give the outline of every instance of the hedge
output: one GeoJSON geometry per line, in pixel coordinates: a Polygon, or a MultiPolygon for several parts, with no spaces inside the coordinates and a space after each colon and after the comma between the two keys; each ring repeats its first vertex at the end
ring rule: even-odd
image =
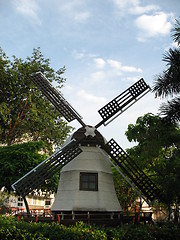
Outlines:
{"type": "Polygon", "coordinates": [[[121,227],[112,228],[103,226],[88,225],[81,222],[78,223],[74,226],[66,226],[55,223],[55,222],[50,224],[46,223],[27,222],[23,221],[18,221],[13,217],[8,217],[0,216],[0,239],[3,240],[51,240],[59,240],[57,239],[66,240],[90,239],[103,240],[111,239],[114,240],[140,240],[156,240],[154,239],[179,240],[180,238],[180,225],[175,225],[172,223],[159,223],[152,225],[141,225],[137,226],[133,225],[125,225],[121,227]]]}

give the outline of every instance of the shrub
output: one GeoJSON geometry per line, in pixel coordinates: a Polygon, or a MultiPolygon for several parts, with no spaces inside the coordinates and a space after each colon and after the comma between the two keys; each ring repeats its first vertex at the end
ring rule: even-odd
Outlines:
{"type": "Polygon", "coordinates": [[[50,224],[46,223],[27,222],[23,221],[18,221],[13,217],[6,217],[0,216],[0,240],[14,240],[12,239],[20,240],[60,240],[74,240],[72,239],[81,240],[85,239],[88,240],[94,239],[97,240],[134,240],[138,239],[145,240],[153,240],[157,239],[162,240],[166,239],[167,240],[173,239],[174,240],[180,240],[180,225],[176,225],[172,223],[164,222],[159,223],[152,225],[125,225],[122,227],[106,227],[102,226],[88,225],[82,222],[77,223],[76,225],[72,225],[67,227],[61,224],[61,225],[54,222],[50,224]]]}

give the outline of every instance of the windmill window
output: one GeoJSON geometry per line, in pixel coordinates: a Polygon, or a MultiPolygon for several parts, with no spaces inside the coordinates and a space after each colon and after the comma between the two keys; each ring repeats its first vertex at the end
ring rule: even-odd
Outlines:
{"type": "Polygon", "coordinates": [[[51,200],[45,200],[45,205],[51,205],[51,200]]]}
{"type": "Polygon", "coordinates": [[[96,173],[82,173],[81,171],[80,176],[80,190],[87,191],[98,191],[98,174],[96,173]]]}

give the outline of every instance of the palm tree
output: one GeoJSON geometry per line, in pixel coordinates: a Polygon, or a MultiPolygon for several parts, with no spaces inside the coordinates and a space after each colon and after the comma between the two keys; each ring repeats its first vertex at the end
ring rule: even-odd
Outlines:
{"type": "Polygon", "coordinates": [[[177,42],[180,46],[180,21],[176,20],[176,22],[174,30],[174,34],[172,36],[175,42],[177,42]]]}
{"type": "Polygon", "coordinates": [[[163,73],[158,75],[154,81],[153,92],[155,92],[155,96],[165,98],[169,97],[172,99],[166,102],[168,103],[163,103],[160,107],[160,113],[167,121],[172,122],[176,122],[180,121],[180,96],[178,96],[180,93],[180,22],[176,19],[176,24],[174,30],[173,28],[174,33],[172,36],[174,40],[178,44],[177,48],[174,49],[170,48],[169,51],[164,54],[163,59],[167,64],[167,69],[163,71],[163,73]]]}

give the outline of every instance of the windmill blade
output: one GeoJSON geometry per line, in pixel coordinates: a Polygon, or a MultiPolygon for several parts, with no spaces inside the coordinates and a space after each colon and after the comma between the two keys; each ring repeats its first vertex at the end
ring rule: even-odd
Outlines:
{"type": "Polygon", "coordinates": [[[84,121],[83,123],[82,118],[76,111],[65,99],[52,85],[48,80],[41,72],[37,72],[37,73],[30,76],[30,77],[36,85],[48,99],[56,108],[64,117],[68,122],[70,122],[76,119],[77,120],[79,121],[82,126],[85,126],[84,121]]]}
{"type": "Polygon", "coordinates": [[[111,101],[98,111],[101,116],[103,120],[99,122],[96,126],[96,128],[97,128],[103,124],[106,125],[108,124],[136,102],[146,94],[150,91],[150,88],[146,83],[142,77],[141,79],[134,84],[126,90],[111,101]]]}
{"type": "Polygon", "coordinates": [[[64,166],[82,152],[82,151],[78,146],[77,142],[73,141],[63,148],[59,150],[52,155],[41,163],[12,185],[12,187],[17,193],[23,197],[27,195],[29,193],[38,188],[45,180],[49,179],[64,166]]]}
{"type": "Polygon", "coordinates": [[[138,188],[145,197],[152,202],[159,194],[159,190],[156,186],[151,180],[137,165],[127,154],[115,141],[116,140],[112,139],[110,141],[105,144],[104,149],[117,165],[129,178],[138,188]]]}

